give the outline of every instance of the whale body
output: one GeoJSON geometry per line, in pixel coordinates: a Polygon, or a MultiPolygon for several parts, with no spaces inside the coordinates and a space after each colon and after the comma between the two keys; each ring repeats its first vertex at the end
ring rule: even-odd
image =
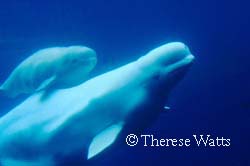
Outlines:
{"type": "MultiPolygon", "coordinates": [[[[29,166],[30,165],[63,165],[68,158],[73,155],[79,157],[73,162],[87,160],[101,153],[114,142],[127,126],[132,130],[137,131],[142,130],[146,127],[151,124],[164,108],[167,97],[170,91],[184,75],[192,62],[194,57],[183,43],[175,42],[163,45],[151,51],[137,60],[116,69],[93,78],[78,86],[68,89],[58,90],[54,93],[45,101],[40,100],[44,92],[34,94],[5,115],[0,118],[0,160],[4,166],[12,164],[29,166]]],[[[78,165],[70,163],[65,165],[78,165]]]]}
{"type": "Polygon", "coordinates": [[[0,86],[0,91],[10,97],[15,97],[23,93],[33,93],[40,90],[53,87],[53,89],[63,88],[67,88],[81,84],[85,80],[88,73],[93,69],[96,64],[97,60],[95,52],[91,49],[87,47],[83,46],[71,46],[67,47],[53,47],[40,50],[36,52],[19,64],[13,71],[4,83],[0,86]]]}

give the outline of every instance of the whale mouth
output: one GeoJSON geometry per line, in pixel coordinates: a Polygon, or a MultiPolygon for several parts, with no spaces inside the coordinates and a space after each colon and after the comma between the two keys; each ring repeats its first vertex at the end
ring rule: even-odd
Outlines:
{"type": "Polygon", "coordinates": [[[184,44],[180,42],[175,42],[167,44],[166,43],[165,48],[163,45],[162,51],[162,55],[158,55],[161,56],[159,61],[161,61],[162,65],[167,66],[172,65],[176,63],[184,62],[185,60],[186,64],[188,61],[192,61],[194,58],[194,57],[191,53],[189,48],[184,44]]]}
{"type": "Polygon", "coordinates": [[[177,70],[179,68],[181,68],[191,64],[195,58],[194,57],[192,54],[188,54],[190,55],[186,55],[185,57],[178,61],[167,66],[166,65],[166,69],[169,73],[170,72],[177,70]]]}
{"type": "Polygon", "coordinates": [[[195,58],[192,54],[190,54],[186,56],[180,60],[172,64],[165,66],[161,72],[160,76],[161,78],[164,77],[170,79],[170,77],[172,77],[178,75],[178,73],[182,73],[186,71],[192,64],[195,58]]]}
{"type": "MultiPolygon", "coordinates": [[[[189,48],[184,44],[180,42],[173,42],[162,46],[159,48],[158,49],[158,57],[157,61],[161,71],[162,71],[163,75],[174,72],[182,68],[186,68],[186,66],[190,66],[194,60],[194,56],[191,53],[189,48]]],[[[155,49],[155,52],[157,52],[157,49],[155,49]]]]}
{"type": "Polygon", "coordinates": [[[186,62],[187,61],[192,59],[191,53],[188,47],[184,44],[180,42],[170,42],[172,43],[168,43],[157,48],[152,50],[144,56],[138,59],[140,66],[141,67],[145,69],[146,68],[150,70],[152,69],[153,71],[156,67],[159,68],[164,68],[179,62],[179,61],[183,61],[183,58],[186,62]],[[185,59],[187,57],[189,58],[185,59]]]}
{"type": "Polygon", "coordinates": [[[174,63],[165,67],[160,73],[159,80],[158,78],[159,83],[159,87],[169,87],[166,89],[171,89],[183,78],[191,66],[195,58],[192,54],[190,54],[185,57],[177,62],[174,63]]]}
{"type": "Polygon", "coordinates": [[[146,82],[148,83],[142,84],[148,87],[152,87],[155,94],[156,93],[162,95],[168,94],[175,85],[183,78],[195,59],[194,57],[187,46],[181,43],[171,43],[164,45],[159,48],[157,48],[150,52],[145,56],[139,59],[139,61],[142,65],[140,67],[141,70],[149,75],[149,81],[146,82]]]}

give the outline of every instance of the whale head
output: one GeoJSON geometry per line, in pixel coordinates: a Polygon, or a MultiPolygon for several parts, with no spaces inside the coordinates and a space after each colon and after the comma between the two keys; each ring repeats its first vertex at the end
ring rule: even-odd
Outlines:
{"type": "Polygon", "coordinates": [[[59,61],[57,76],[57,80],[56,87],[63,88],[72,87],[80,84],[85,81],[88,75],[93,69],[96,65],[97,61],[96,53],[93,49],[83,46],[72,46],[68,47],[65,47],[62,53],[63,59],[62,57],[59,61]]]}
{"type": "MultiPolygon", "coordinates": [[[[93,105],[99,105],[101,111],[106,107],[101,103],[106,103],[112,101],[109,106],[112,111],[109,115],[110,120],[114,118],[116,123],[96,136],[90,144],[88,152],[88,160],[102,151],[105,147],[109,146],[116,137],[123,142],[127,135],[132,133],[139,134],[153,123],[164,109],[166,109],[166,101],[170,92],[173,88],[183,77],[194,60],[194,56],[190,52],[188,48],[185,44],[178,42],[173,42],[161,46],[151,51],[137,60],[112,72],[102,76],[100,80],[96,81],[96,84],[100,84],[110,86],[109,90],[114,92],[108,95],[101,95],[106,97],[106,99],[93,105]],[[108,79],[108,84],[104,81],[108,79]]],[[[99,100],[102,97],[98,97],[99,100]]],[[[118,142],[118,144],[122,142],[118,142]]]]}
{"type": "Polygon", "coordinates": [[[66,66],[74,69],[75,68],[84,66],[86,70],[87,68],[89,71],[93,69],[97,62],[97,59],[95,51],[93,49],[83,46],[69,46],[71,47],[67,47],[65,53],[64,51],[65,56],[63,65],[67,65],[66,66]]]}
{"type": "Polygon", "coordinates": [[[191,53],[188,47],[184,44],[180,42],[171,42],[173,43],[166,44],[155,49],[151,51],[147,54],[137,60],[138,66],[141,72],[143,72],[145,76],[144,85],[147,87],[148,91],[156,92],[162,95],[168,95],[170,88],[171,90],[175,84],[182,78],[192,63],[194,59],[194,57],[191,53]]]}
{"type": "Polygon", "coordinates": [[[178,42],[173,42],[168,44],[163,45],[151,51],[144,56],[138,59],[135,64],[138,68],[138,75],[136,78],[139,82],[139,87],[137,91],[134,91],[134,93],[140,94],[140,88],[143,89],[143,96],[140,103],[137,107],[134,107],[134,111],[131,111],[128,120],[129,122],[128,129],[130,133],[132,128],[137,130],[134,132],[140,132],[151,124],[158,117],[161,112],[165,110],[166,106],[167,99],[171,91],[174,87],[184,76],[193,62],[194,58],[189,49],[185,44],[178,42]]]}

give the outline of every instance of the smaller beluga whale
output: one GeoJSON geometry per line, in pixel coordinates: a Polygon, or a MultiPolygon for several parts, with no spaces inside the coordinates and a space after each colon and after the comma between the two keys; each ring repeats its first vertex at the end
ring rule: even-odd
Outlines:
{"type": "Polygon", "coordinates": [[[168,107],[164,108],[170,92],[173,88],[184,76],[193,62],[194,57],[189,50],[187,46],[179,42],[172,42],[158,47],[136,60],[125,65],[90,79],[79,85],[71,88],[57,90],[46,100],[39,100],[46,91],[40,91],[32,95],[0,118],[0,165],[8,166],[79,166],[92,161],[90,160],[103,152],[116,142],[125,141],[125,137],[121,136],[131,133],[138,134],[154,122],[164,109],[169,109],[168,107]]]}
{"type": "Polygon", "coordinates": [[[13,98],[21,94],[31,94],[41,90],[50,89],[48,88],[54,89],[69,88],[80,84],[85,81],[89,72],[96,66],[97,60],[95,51],[87,47],[83,46],[71,46],[67,47],[54,47],[42,49],[36,52],[27,58],[18,65],[0,87],[0,92],[5,94],[7,96],[13,98]]]}

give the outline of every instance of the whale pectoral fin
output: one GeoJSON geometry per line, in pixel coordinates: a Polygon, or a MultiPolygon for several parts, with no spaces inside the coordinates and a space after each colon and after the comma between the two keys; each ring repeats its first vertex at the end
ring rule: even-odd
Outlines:
{"type": "Polygon", "coordinates": [[[51,86],[51,84],[52,86],[56,78],[56,76],[53,76],[49,78],[42,82],[36,90],[37,91],[43,90],[51,86]]]}
{"type": "Polygon", "coordinates": [[[93,139],[90,145],[88,150],[88,154],[87,159],[89,159],[93,157],[101,152],[112,144],[116,139],[120,132],[123,127],[123,123],[119,123],[114,125],[113,125],[107,128],[96,136],[93,139]]]}

